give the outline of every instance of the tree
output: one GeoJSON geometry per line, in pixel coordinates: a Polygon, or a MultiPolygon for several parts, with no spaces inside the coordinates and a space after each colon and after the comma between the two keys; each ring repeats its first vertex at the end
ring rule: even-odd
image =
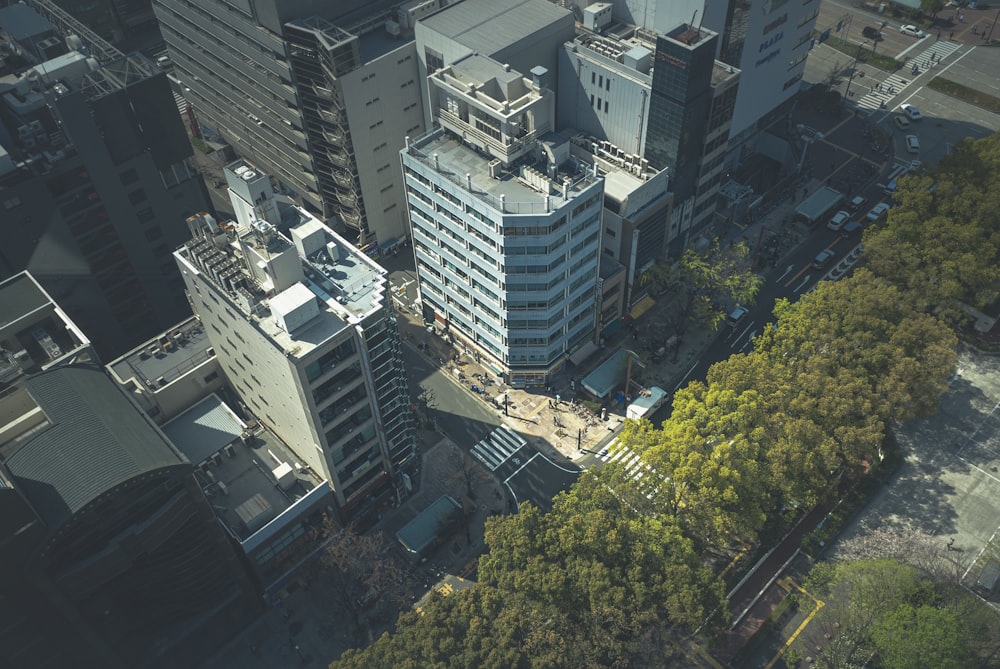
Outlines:
{"type": "Polygon", "coordinates": [[[393,553],[387,550],[386,543],[381,532],[370,535],[359,534],[350,526],[339,529],[332,529],[318,561],[315,583],[326,591],[333,600],[350,613],[355,632],[359,634],[365,629],[367,615],[385,613],[392,610],[392,606],[401,604],[405,599],[400,587],[403,582],[403,567],[393,553]]]}
{"type": "Polygon", "coordinates": [[[945,8],[945,0],[920,0],[919,8],[922,13],[936,19],[937,15],[945,8]]]}
{"type": "Polygon", "coordinates": [[[872,638],[874,646],[887,669],[921,669],[928,666],[937,669],[959,669],[972,666],[972,656],[961,627],[953,612],[926,605],[916,606],[905,604],[885,614],[872,628],[872,638]]]}
{"type": "Polygon", "coordinates": [[[815,666],[835,668],[859,666],[875,656],[880,661],[875,665],[893,669],[907,669],[921,667],[942,667],[996,666],[990,658],[997,652],[1000,624],[992,611],[964,589],[952,582],[941,583],[922,577],[913,567],[888,559],[817,563],[806,578],[806,588],[826,602],[814,621],[823,632],[822,648],[815,666]]]}
{"type": "Polygon", "coordinates": [[[717,238],[703,250],[688,249],[677,262],[660,264],[654,272],[659,285],[667,292],[671,305],[669,312],[669,321],[674,334],[682,340],[690,324],[715,329],[725,317],[725,312],[721,305],[732,300],[743,303],[751,303],[760,287],[760,279],[751,271],[747,247],[741,243],[722,249],[717,238]]]}
{"type": "Polygon", "coordinates": [[[865,234],[865,256],[874,274],[900,288],[916,310],[936,312],[955,324],[967,320],[963,305],[981,310],[1000,298],[1000,135],[995,133],[981,140],[965,140],[957,144],[953,153],[945,158],[937,170],[929,174],[900,179],[896,197],[900,203],[890,211],[886,222],[865,234]]]}
{"type": "Polygon", "coordinates": [[[673,627],[719,629],[725,623],[724,586],[702,563],[690,542],[670,518],[658,518],[638,513],[621,496],[605,473],[584,473],[572,490],[557,497],[551,512],[544,514],[528,503],[515,515],[489,519],[486,536],[489,552],[480,559],[480,582],[470,590],[432,599],[420,615],[408,613],[401,616],[394,634],[385,634],[367,649],[347,652],[333,667],[344,669],[396,667],[464,667],[540,669],[626,667],[661,667],[673,644],[673,627]]]}

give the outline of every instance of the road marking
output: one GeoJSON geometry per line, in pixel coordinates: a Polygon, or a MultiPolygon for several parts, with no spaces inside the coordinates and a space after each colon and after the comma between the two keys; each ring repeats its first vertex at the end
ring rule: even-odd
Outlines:
{"type": "Polygon", "coordinates": [[[776,280],[776,281],[780,281],[789,273],[794,269],[794,265],[790,264],[785,270],[776,280]]]}
{"type": "Polygon", "coordinates": [[[809,268],[809,264],[805,264],[802,269],[784,284],[787,289],[791,284],[806,272],[809,268]]]}
{"type": "Polygon", "coordinates": [[[688,371],[677,385],[675,386],[674,390],[675,392],[685,383],[689,376],[693,373],[694,369],[698,366],[699,363],[695,363],[688,371]]]}
{"type": "Polygon", "coordinates": [[[785,643],[779,651],[765,667],[765,669],[771,669],[787,651],[801,633],[818,613],[825,603],[812,595],[793,582],[789,583],[801,592],[814,600],[815,606],[785,643]]]}
{"type": "Polygon", "coordinates": [[[808,283],[811,278],[811,275],[806,275],[802,281],[797,287],[793,289],[793,292],[797,292],[803,289],[808,283]]]}
{"type": "Polygon", "coordinates": [[[731,344],[730,343],[731,348],[735,348],[738,343],[750,330],[753,327],[754,323],[752,320],[751,323],[737,336],[733,340],[731,344]]]}

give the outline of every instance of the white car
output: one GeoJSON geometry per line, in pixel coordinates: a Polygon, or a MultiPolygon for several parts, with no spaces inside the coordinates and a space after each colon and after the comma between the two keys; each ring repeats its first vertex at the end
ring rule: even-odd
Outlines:
{"type": "Polygon", "coordinates": [[[913,105],[909,104],[902,104],[899,109],[912,121],[918,121],[923,118],[921,113],[917,107],[913,105]]]}
{"type": "Polygon", "coordinates": [[[890,209],[890,205],[882,201],[874,206],[867,215],[867,220],[871,222],[878,221],[890,209]]]}
{"type": "Polygon", "coordinates": [[[902,25],[899,29],[900,32],[906,35],[919,38],[924,38],[928,34],[913,25],[902,25]]]}
{"type": "Polygon", "coordinates": [[[839,230],[849,218],[850,214],[846,211],[838,211],[830,220],[826,226],[831,230],[839,230]]]}

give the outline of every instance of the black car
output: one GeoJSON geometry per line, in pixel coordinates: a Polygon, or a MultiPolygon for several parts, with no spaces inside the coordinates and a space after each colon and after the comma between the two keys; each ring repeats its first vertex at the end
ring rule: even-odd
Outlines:
{"type": "Polygon", "coordinates": [[[876,28],[869,26],[865,26],[862,30],[863,37],[877,41],[881,41],[883,39],[880,31],[876,28]]]}

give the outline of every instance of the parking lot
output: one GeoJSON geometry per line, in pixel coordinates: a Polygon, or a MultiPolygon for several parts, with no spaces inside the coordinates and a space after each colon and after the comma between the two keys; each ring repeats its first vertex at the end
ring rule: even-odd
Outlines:
{"type": "Polygon", "coordinates": [[[975,583],[984,564],[976,562],[1000,529],[1000,359],[966,350],[960,353],[958,369],[949,392],[942,396],[938,413],[931,417],[909,421],[895,429],[906,459],[894,478],[869,504],[841,537],[848,539],[881,527],[903,531],[916,531],[932,538],[963,564],[964,584],[971,588],[975,583]]]}

